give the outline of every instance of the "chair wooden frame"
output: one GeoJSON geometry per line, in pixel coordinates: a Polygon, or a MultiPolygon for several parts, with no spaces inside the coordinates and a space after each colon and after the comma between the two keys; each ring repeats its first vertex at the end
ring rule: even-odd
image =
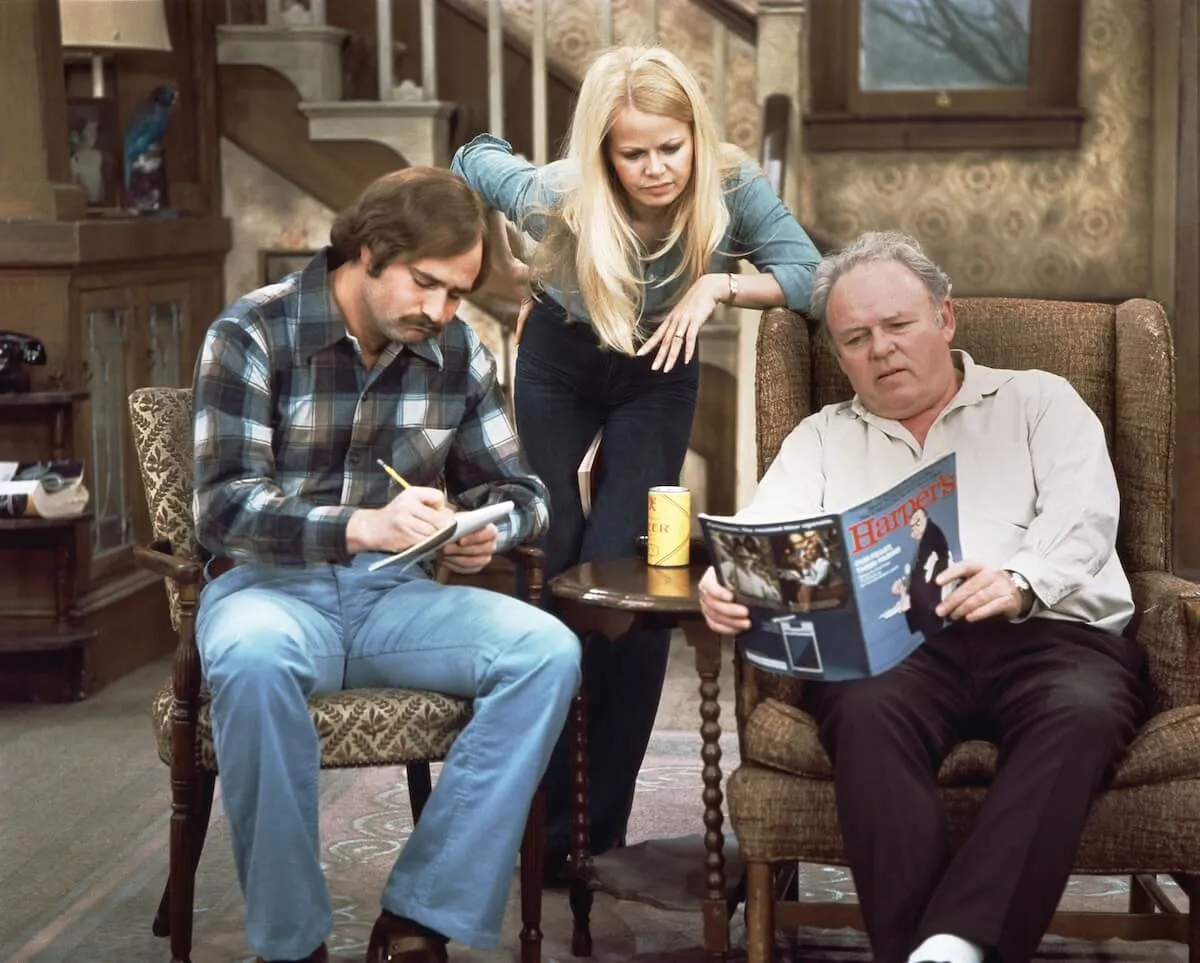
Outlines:
{"type": "MultiPolygon", "coordinates": [[[[201,764],[199,746],[202,671],[195,636],[195,621],[204,574],[204,560],[174,549],[169,538],[158,538],[150,544],[134,548],[135,563],[144,570],[162,576],[177,598],[177,640],[171,684],[170,733],[170,762],[171,808],[168,879],[151,928],[156,936],[169,937],[172,963],[189,963],[193,939],[195,875],[211,816],[217,773],[201,764]]],[[[522,963],[541,963],[541,917],[545,814],[544,788],[539,786],[533,797],[524,832],[519,865],[522,927],[519,938],[522,963]]],[[[482,572],[454,580],[503,591],[514,589],[517,596],[534,604],[541,597],[544,580],[544,558],[539,548],[519,546],[495,558],[482,572]]],[[[443,755],[405,760],[414,823],[419,820],[432,789],[430,764],[443,759],[443,755]]],[[[146,459],[162,455],[145,451],[135,429],[152,521],[159,525],[154,503],[168,490],[177,497],[185,486],[180,478],[190,479],[190,468],[167,483],[161,482],[161,463],[148,472],[146,459]],[[152,486],[148,480],[152,475],[160,479],[152,486]]],[[[180,418],[191,397],[177,398],[175,418],[180,418]]],[[[160,389],[141,389],[129,398],[133,415],[140,395],[160,389]]],[[[181,519],[175,518],[171,536],[182,542],[181,519]]],[[[191,545],[190,522],[185,541],[191,545]]],[[[184,511],[177,506],[175,517],[184,511]]]]}

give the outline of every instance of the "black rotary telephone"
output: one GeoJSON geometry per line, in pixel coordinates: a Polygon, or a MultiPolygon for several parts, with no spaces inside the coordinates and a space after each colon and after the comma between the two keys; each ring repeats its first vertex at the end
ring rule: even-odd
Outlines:
{"type": "Polygon", "coordinates": [[[14,332],[0,331],[0,394],[28,391],[30,382],[28,366],[46,364],[46,352],[44,344],[38,339],[27,335],[14,332]]]}

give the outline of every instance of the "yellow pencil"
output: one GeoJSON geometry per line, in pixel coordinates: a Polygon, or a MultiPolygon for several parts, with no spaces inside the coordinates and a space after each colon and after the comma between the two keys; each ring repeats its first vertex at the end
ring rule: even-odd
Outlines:
{"type": "Polygon", "coordinates": [[[394,481],[404,489],[408,489],[410,485],[396,470],[382,459],[377,459],[377,462],[394,481]]]}

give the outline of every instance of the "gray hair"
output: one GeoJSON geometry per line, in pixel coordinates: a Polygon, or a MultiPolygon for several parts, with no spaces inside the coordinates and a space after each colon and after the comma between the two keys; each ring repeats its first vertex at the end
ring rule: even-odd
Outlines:
{"type": "Polygon", "coordinates": [[[827,331],[826,314],[830,294],[837,280],[854,268],[864,263],[888,261],[898,262],[910,270],[927,288],[936,309],[950,293],[951,283],[947,275],[925,255],[919,243],[913,238],[899,231],[866,232],[836,253],[825,256],[815,270],[808,314],[827,331]]]}

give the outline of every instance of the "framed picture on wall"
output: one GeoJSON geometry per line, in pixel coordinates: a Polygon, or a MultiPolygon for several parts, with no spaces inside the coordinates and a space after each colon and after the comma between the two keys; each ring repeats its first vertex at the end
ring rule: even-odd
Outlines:
{"type": "Polygon", "coordinates": [[[115,100],[108,98],[68,98],[67,105],[68,139],[70,167],[73,179],[83,190],[89,207],[115,207],[119,206],[121,169],[120,141],[115,100]]]}
{"type": "Polygon", "coordinates": [[[289,249],[260,249],[259,257],[260,265],[260,282],[263,286],[278,282],[287,275],[304,268],[317,252],[313,250],[289,249]]]}

